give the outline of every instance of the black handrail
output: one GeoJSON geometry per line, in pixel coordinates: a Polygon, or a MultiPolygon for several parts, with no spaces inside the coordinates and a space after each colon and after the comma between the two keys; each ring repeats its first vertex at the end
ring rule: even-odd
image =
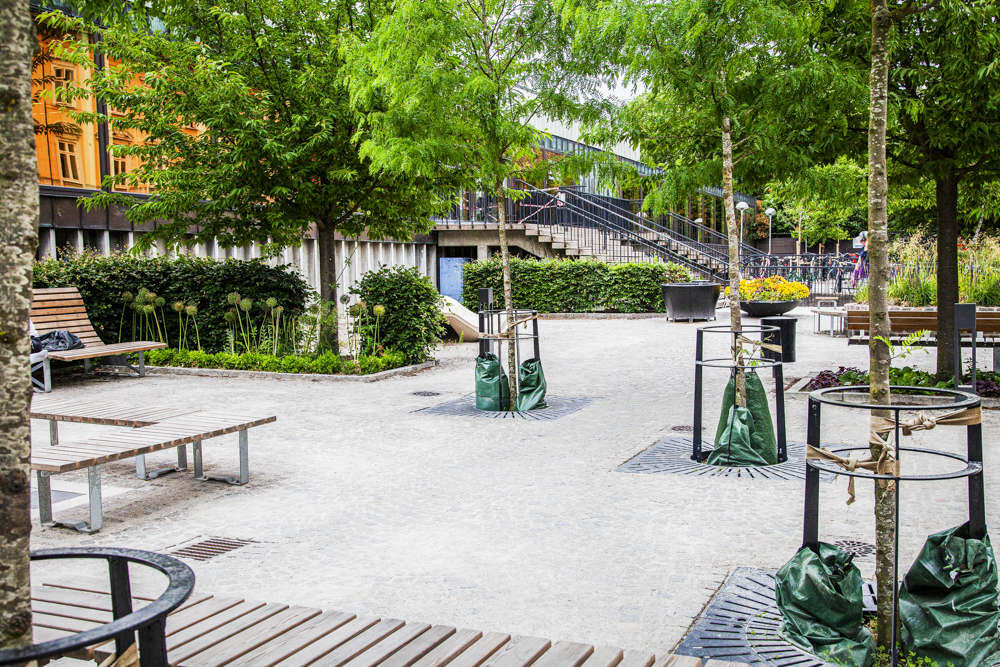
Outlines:
{"type": "Polygon", "coordinates": [[[108,561],[113,615],[113,622],[80,633],[30,646],[0,650],[0,666],[18,664],[70,653],[78,649],[102,644],[114,639],[116,645],[116,654],[120,656],[135,643],[135,634],[137,630],[142,667],[169,667],[165,637],[166,617],[187,600],[194,588],[195,576],[190,567],[176,558],[157,553],[131,549],[92,547],[81,548],[40,550],[31,552],[31,560],[72,559],[104,559],[108,561]],[[168,577],[168,587],[158,598],[138,611],[133,611],[128,566],[130,562],[156,569],[168,577]]]}

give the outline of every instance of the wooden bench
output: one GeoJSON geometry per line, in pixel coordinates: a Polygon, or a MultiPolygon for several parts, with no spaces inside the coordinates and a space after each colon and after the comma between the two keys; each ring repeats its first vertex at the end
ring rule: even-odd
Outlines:
{"type": "MultiPolygon", "coordinates": [[[[890,340],[895,344],[909,335],[919,331],[928,332],[913,344],[920,346],[937,346],[937,311],[901,311],[889,310],[890,340]]],[[[1000,348],[1000,311],[976,311],[976,347],[1000,348]]],[[[870,341],[869,328],[869,309],[848,309],[847,314],[848,344],[853,345],[861,344],[868,345],[870,341]]],[[[971,347],[972,343],[971,331],[962,336],[962,347],[971,347]]]]}
{"type": "Polygon", "coordinates": [[[199,481],[218,480],[239,485],[249,483],[248,429],[276,421],[276,416],[256,417],[214,412],[160,408],[152,409],[109,403],[94,403],[83,401],[61,401],[38,397],[32,403],[31,418],[50,420],[50,445],[32,446],[31,469],[36,471],[38,486],[39,512],[41,523],[48,526],[65,525],[87,533],[99,531],[102,525],[101,490],[101,465],[134,457],[140,478],[147,479],[144,456],[150,453],[178,447],[178,466],[167,470],[187,470],[186,444],[193,444],[195,478],[199,481]],[[87,469],[90,522],[53,522],[50,476],[81,469],[87,469]],[[203,474],[201,441],[235,432],[239,432],[240,468],[239,477],[203,474]],[[65,421],[135,427],[129,431],[107,434],[65,443],[58,440],[57,421],[65,421]]]}
{"type": "Polygon", "coordinates": [[[94,330],[87,314],[82,297],[75,287],[34,289],[30,317],[35,329],[41,334],[56,330],[69,331],[80,338],[85,348],[65,351],[49,352],[48,357],[32,367],[32,372],[42,369],[43,381],[32,379],[37,391],[51,392],[50,361],[84,361],[85,370],[89,370],[89,359],[139,353],[138,369],[124,363],[116,364],[134,371],[140,378],[145,376],[144,351],[165,348],[166,344],[149,341],[138,341],[105,345],[94,330]]]}
{"type": "MultiPolygon", "coordinates": [[[[386,618],[196,593],[166,619],[167,659],[172,667],[392,667],[619,667],[702,667],[700,658],[594,646],[589,644],[520,636],[386,618]]],[[[108,580],[73,577],[42,584],[31,589],[35,642],[64,637],[111,621],[111,601],[108,580]]],[[[132,582],[133,609],[139,609],[160,594],[157,590],[132,582]]],[[[114,643],[81,650],[74,657],[101,662],[114,653],[114,643]]],[[[703,667],[737,667],[738,663],[708,660],[703,667]]]]}

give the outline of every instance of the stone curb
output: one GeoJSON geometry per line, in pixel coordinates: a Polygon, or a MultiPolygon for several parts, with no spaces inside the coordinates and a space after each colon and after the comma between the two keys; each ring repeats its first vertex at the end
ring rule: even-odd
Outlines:
{"type": "Polygon", "coordinates": [[[595,313],[540,313],[537,319],[546,320],[581,319],[591,320],[600,319],[637,319],[666,318],[666,313],[605,313],[597,312],[595,313]]]}
{"type": "Polygon", "coordinates": [[[177,375],[232,378],[290,380],[303,380],[329,382],[361,382],[370,383],[396,376],[428,369],[436,365],[437,361],[431,361],[418,364],[396,368],[369,375],[283,373],[229,369],[210,369],[175,367],[146,366],[146,373],[160,375],[177,375]]]}
{"type": "MultiPolygon", "coordinates": [[[[785,396],[789,397],[805,399],[811,392],[804,389],[817,373],[811,371],[807,376],[799,380],[785,392],[785,396]]],[[[907,402],[916,405],[929,405],[941,402],[930,396],[915,395],[906,397],[907,402]]],[[[845,394],[833,392],[827,396],[848,402],[862,402],[858,394],[849,392],[845,394]]],[[[1000,409],[1000,398],[981,397],[981,406],[985,409],[1000,409]]]]}

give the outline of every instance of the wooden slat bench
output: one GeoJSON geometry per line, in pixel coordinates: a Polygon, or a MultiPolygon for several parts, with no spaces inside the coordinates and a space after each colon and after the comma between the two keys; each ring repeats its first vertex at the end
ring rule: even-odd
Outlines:
{"type": "Polygon", "coordinates": [[[150,341],[138,341],[106,345],[95,332],[87,314],[82,297],[75,287],[34,289],[30,317],[35,329],[41,334],[56,330],[66,330],[78,336],[85,347],[80,349],[48,353],[48,357],[33,367],[31,371],[42,370],[43,381],[32,379],[38,391],[51,392],[50,361],[74,361],[83,360],[88,370],[90,359],[138,353],[139,359],[138,368],[127,366],[141,377],[145,376],[144,351],[168,347],[164,344],[150,341]]]}
{"type": "MultiPolygon", "coordinates": [[[[225,597],[195,594],[166,620],[168,660],[172,667],[451,667],[702,667],[699,658],[604,647],[575,642],[557,641],[423,623],[225,597]]],[[[101,625],[111,619],[108,581],[76,577],[31,588],[36,641],[64,636],[101,625]]],[[[113,642],[82,651],[74,657],[102,661],[115,652],[113,642]]],[[[159,594],[132,584],[133,608],[138,609],[159,594]]],[[[708,660],[703,667],[737,667],[736,663],[708,660]]]]}
{"type": "Polygon", "coordinates": [[[32,446],[31,465],[37,476],[40,520],[45,525],[67,525],[83,532],[96,532],[102,526],[101,492],[101,466],[112,461],[135,458],[139,477],[147,480],[144,455],[172,448],[178,448],[178,467],[166,470],[187,470],[186,444],[193,445],[195,479],[200,481],[217,480],[240,485],[249,483],[248,429],[276,421],[276,416],[258,417],[215,412],[160,408],[152,410],[136,406],[80,401],[59,401],[41,397],[32,403],[31,417],[50,420],[50,445],[32,446]],[[81,469],[87,469],[90,522],[53,522],[50,476],[81,469]],[[235,432],[239,432],[240,466],[239,477],[203,474],[201,441],[235,432]],[[60,443],[55,425],[59,420],[136,427],[131,430],[60,443]]]}
{"type": "MultiPolygon", "coordinates": [[[[907,336],[919,331],[928,332],[913,344],[919,346],[937,346],[937,311],[903,311],[889,310],[890,332],[890,340],[895,344],[901,341],[907,336]]],[[[976,347],[1000,348],[1000,311],[976,311],[976,347]]],[[[869,309],[847,309],[848,345],[868,345],[870,341],[869,326],[869,309]]],[[[962,347],[971,347],[972,339],[970,334],[966,333],[962,338],[962,347]]]]}

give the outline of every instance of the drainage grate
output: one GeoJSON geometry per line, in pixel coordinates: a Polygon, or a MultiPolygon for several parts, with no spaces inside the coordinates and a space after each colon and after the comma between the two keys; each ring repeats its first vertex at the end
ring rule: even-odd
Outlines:
{"type": "Polygon", "coordinates": [[[854,554],[857,559],[862,560],[870,560],[876,555],[876,549],[875,545],[861,541],[849,539],[835,541],[833,544],[845,551],[854,554]]]}
{"type": "Polygon", "coordinates": [[[545,396],[547,407],[524,412],[508,411],[483,411],[476,408],[474,395],[469,395],[418,411],[425,414],[501,419],[515,419],[541,421],[549,421],[561,418],[579,410],[592,403],[595,399],[583,397],[569,397],[545,396]]]}
{"type": "Polygon", "coordinates": [[[440,395],[440,392],[430,391],[416,391],[411,393],[412,395],[429,397],[430,396],[436,396],[440,395]]]}
{"type": "MultiPolygon", "coordinates": [[[[801,443],[788,443],[788,458],[786,462],[770,466],[754,467],[732,467],[714,466],[691,461],[692,441],[691,437],[669,436],[656,443],[617,468],[618,472],[649,474],[693,475],[707,477],[737,477],[747,479],[788,480],[805,480],[805,465],[804,461],[805,445],[801,443]]],[[[821,479],[831,483],[836,477],[833,473],[821,472],[821,479]]],[[[709,443],[703,440],[703,447],[709,443]]]]}
{"type": "MultiPolygon", "coordinates": [[[[766,663],[780,667],[815,667],[831,664],[794,646],[778,635],[781,619],[775,600],[775,571],[741,567],[733,572],[674,652],[674,654],[744,663],[766,663]]],[[[866,581],[863,586],[864,611],[875,611],[874,586],[866,581]]]]}
{"type": "MultiPolygon", "coordinates": [[[[689,433],[694,431],[694,427],[690,425],[677,425],[672,427],[671,426],[671,430],[677,432],[687,432],[689,433]]],[[[700,430],[704,431],[707,429],[703,426],[700,430]]]]}
{"type": "Polygon", "coordinates": [[[222,555],[240,548],[248,544],[254,543],[254,540],[248,540],[228,538],[210,538],[195,544],[186,546],[171,552],[171,555],[202,561],[206,561],[217,556],[222,555]]]}

